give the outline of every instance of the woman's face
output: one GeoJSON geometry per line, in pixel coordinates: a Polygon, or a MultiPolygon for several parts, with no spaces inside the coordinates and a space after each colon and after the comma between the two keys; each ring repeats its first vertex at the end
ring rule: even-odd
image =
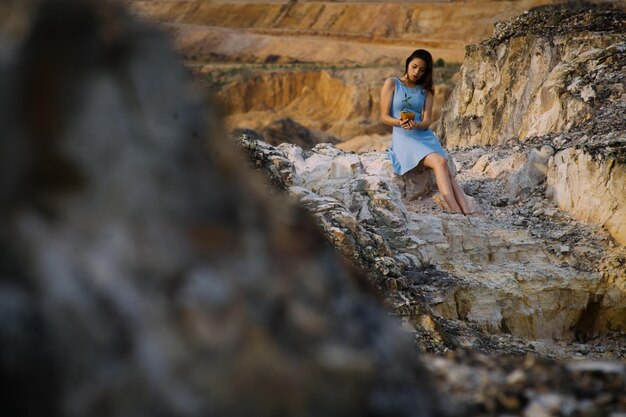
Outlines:
{"type": "Polygon", "coordinates": [[[407,75],[408,79],[413,82],[416,82],[422,78],[426,71],[427,67],[427,63],[423,59],[419,58],[415,58],[408,64],[407,75]]]}

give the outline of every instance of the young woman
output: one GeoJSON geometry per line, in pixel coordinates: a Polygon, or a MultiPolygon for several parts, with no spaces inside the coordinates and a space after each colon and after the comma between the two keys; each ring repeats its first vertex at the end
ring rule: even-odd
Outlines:
{"type": "Polygon", "coordinates": [[[431,121],[434,90],[432,77],[433,63],[431,54],[427,50],[420,49],[413,52],[406,60],[405,73],[401,78],[393,77],[386,80],[381,91],[381,118],[382,122],[393,127],[392,136],[392,145],[387,154],[392,161],[394,172],[401,176],[421,163],[434,171],[437,186],[452,213],[470,214],[470,209],[462,191],[448,167],[447,161],[448,155],[433,132],[429,128],[431,121]],[[415,114],[414,120],[410,119],[400,120],[400,113],[407,110],[415,114]]]}

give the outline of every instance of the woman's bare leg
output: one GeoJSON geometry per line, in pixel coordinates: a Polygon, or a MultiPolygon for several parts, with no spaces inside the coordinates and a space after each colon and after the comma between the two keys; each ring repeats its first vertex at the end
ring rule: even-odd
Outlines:
{"type": "Polygon", "coordinates": [[[468,203],[466,199],[463,191],[460,187],[451,171],[448,168],[448,173],[450,182],[452,187],[455,199],[463,213],[466,214],[470,214],[471,210],[468,203]]]}
{"type": "Polygon", "coordinates": [[[455,191],[451,182],[450,179],[449,171],[446,159],[437,153],[431,153],[424,158],[423,162],[426,167],[433,169],[436,179],[437,186],[448,206],[451,212],[458,213],[463,213],[455,197],[455,191]]]}

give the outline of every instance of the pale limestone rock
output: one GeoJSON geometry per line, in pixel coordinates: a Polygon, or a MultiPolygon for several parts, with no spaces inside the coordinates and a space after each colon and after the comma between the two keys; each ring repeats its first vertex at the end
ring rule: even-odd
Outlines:
{"type": "Polygon", "coordinates": [[[511,139],[523,139],[531,136],[567,130],[576,124],[591,117],[595,110],[587,103],[597,96],[594,87],[585,84],[581,77],[577,77],[567,86],[567,79],[576,72],[599,70],[596,60],[620,53],[621,34],[603,34],[599,36],[582,32],[574,35],[556,35],[548,39],[542,36],[532,35],[513,37],[497,45],[487,42],[467,47],[459,82],[443,109],[438,135],[447,147],[502,144],[511,139]]]}
{"type": "MultiPolygon", "coordinates": [[[[532,12],[498,25],[492,38],[468,47],[459,82],[444,110],[439,136],[450,147],[510,143],[542,135],[542,143],[550,143],[563,152],[569,146],[601,148],[609,139],[608,131],[623,136],[623,93],[626,44],[623,37],[623,12],[613,10],[594,16],[583,11],[551,12],[549,17],[532,12]],[[564,26],[553,26],[551,22],[561,22],[564,26]],[[552,140],[552,133],[563,132],[552,140]],[[551,29],[542,30],[547,21],[551,29]]],[[[604,192],[604,185],[615,182],[613,169],[600,170],[592,165],[584,169],[599,172],[592,183],[583,184],[587,175],[576,177],[573,171],[559,176],[559,193],[549,189],[549,195],[554,195],[560,208],[569,212],[579,219],[605,226],[618,241],[625,242],[623,205],[616,203],[623,198],[623,191],[604,192]],[[572,184],[567,185],[568,177],[572,184]]],[[[511,199],[525,195],[531,188],[542,183],[545,176],[545,155],[530,152],[529,158],[535,159],[510,176],[508,187],[511,199]]],[[[502,172],[486,173],[491,161],[489,157],[482,157],[472,170],[477,174],[498,175],[502,172]]],[[[537,216],[546,213],[545,208],[537,207],[530,212],[537,216]]]]}
{"type": "Polygon", "coordinates": [[[382,177],[391,177],[393,174],[393,170],[391,162],[383,153],[381,156],[381,152],[371,152],[359,155],[362,163],[367,174],[382,177]]]}
{"type": "Polygon", "coordinates": [[[626,166],[614,159],[598,159],[580,149],[569,148],[558,153],[551,159],[547,176],[548,192],[561,209],[568,211],[582,221],[603,225],[621,245],[626,245],[626,186],[626,166]]]}
{"type": "MultiPolygon", "coordinates": [[[[303,152],[295,145],[282,144],[279,148],[290,161],[293,172],[293,184],[289,190],[305,206],[317,215],[331,240],[350,258],[359,258],[361,262],[369,263],[385,275],[398,276],[400,269],[422,264],[419,254],[408,253],[401,248],[415,246],[415,241],[405,238],[405,228],[407,213],[399,188],[393,186],[391,165],[385,153],[373,152],[360,155],[344,152],[328,144],[320,144],[308,152],[303,152]],[[390,247],[396,249],[395,261],[388,257],[392,254],[390,247]],[[368,225],[367,231],[359,222],[368,225]]],[[[259,144],[259,148],[266,146],[259,144]]]]}
{"type": "Polygon", "coordinates": [[[581,90],[581,96],[585,102],[588,102],[596,98],[596,92],[595,90],[592,86],[588,85],[581,90]]]}
{"type": "MultiPolygon", "coordinates": [[[[404,197],[410,200],[413,200],[429,196],[436,188],[436,181],[435,176],[432,170],[421,164],[401,176],[394,175],[394,179],[401,190],[404,197]]],[[[457,169],[453,158],[451,157],[447,159],[448,167],[455,177],[457,173],[457,169]]]]}
{"type": "Polygon", "coordinates": [[[515,172],[509,177],[508,186],[509,193],[511,198],[517,198],[524,189],[529,189],[542,183],[546,177],[548,169],[548,162],[550,158],[554,153],[554,149],[550,145],[545,145],[539,150],[533,149],[529,152],[527,160],[520,170],[515,172]]]}
{"type": "MultiPolygon", "coordinates": [[[[385,152],[375,152],[359,155],[344,153],[321,144],[311,151],[303,153],[289,145],[286,155],[295,173],[293,182],[303,186],[292,186],[290,192],[297,195],[301,203],[316,215],[332,241],[350,257],[369,260],[363,262],[386,276],[401,277],[404,271],[418,265],[434,265],[456,277],[453,286],[433,287],[429,294],[431,312],[444,319],[469,321],[490,332],[508,332],[527,338],[551,338],[568,340],[590,305],[603,298],[598,317],[607,317],[608,329],[626,328],[618,318],[623,304],[623,279],[613,278],[618,284],[612,292],[607,289],[605,277],[598,272],[582,271],[561,264],[563,256],[576,256],[568,253],[549,251],[545,242],[530,235],[527,231],[502,228],[490,219],[447,214],[437,211],[432,214],[413,210],[413,201],[402,198],[401,188],[405,183],[393,174],[385,152]],[[361,168],[337,170],[342,176],[333,178],[309,167],[309,158],[330,169],[335,160],[344,166],[361,168]]],[[[525,172],[527,182],[530,175],[545,178],[546,163],[553,151],[550,146],[531,150],[529,156],[520,152],[494,160],[493,174],[515,168],[516,172],[525,172]],[[525,158],[526,162],[520,169],[516,168],[525,158]]],[[[544,208],[537,200],[532,206],[532,211],[544,208]]],[[[618,265],[616,274],[623,270],[618,265]]]]}
{"type": "MultiPolygon", "coordinates": [[[[548,132],[564,130],[568,128],[582,117],[583,118],[588,117],[590,110],[582,101],[569,97],[561,95],[565,79],[573,70],[570,64],[566,62],[558,65],[549,73],[546,80],[539,90],[527,112],[528,125],[521,127],[520,138],[544,134],[548,132]]],[[[583,99],[584,102],[588,101],[583,99]]]]}
{"type": "Polygon", "coordinates": [[[362,209],[364,202],[369,203],[368,212],[386,225],[392,227],[401,227],[405,222],[406,212],[398,188],[388,188],[390,164],[384,153],[378,153],[375,159],[371,154],[363,159],[369,164],[365,167],[358,154],[350,153],[345,153],[331,145],[323,144],[315,147],[306,159],[299,152],[294,150],[292,154],[300,156],[293,161],[297,183],[321,195],[335,198],[351,209],[362,209]]]}
{"type": "Polygon", "coordinates": [[[490,155],[484,154],[477,161],[472,168],[472,172],[473,171],[479,174],[484,172],[488,165],[489,165],[490,155]]]}
{"type": "Polygon", "coordinates": [[[477,174],[482,174],[490,178],[494,179],[506,174],[511,174],[521,169],[526,162],[529,155],[522,153],[514,153],[503,158],[497,159],[494,158],[489,154],[482,155],[474,165],[471,170],[477,174]]]}
{"type": "Polygon", "coordinates": [[[406,173],[402,178],[404,182],[404,193],[407,198],[413,199],[425,196],[431,193],[436,186],[434,174],[431,169],[420,166],[406,173]]]}
{"type": "Polygon", "coordinates": [[[334,159],[330,167],[329,178],[333,179],[337,179],[354,176],[356,174],[360,173],[361,169],[359,158],[353,154],[347,154],[343,157],[338,159],[334,159]]]}
{"type": "Polygon", "coordinates": [[[593,324],[598,331],[612,330],[618,328],[626,328],[626,275],[622,272],[619,276],[607,280],[607,290],[603,294],[600,305],[600,311],[596,319],[593,324]]]}

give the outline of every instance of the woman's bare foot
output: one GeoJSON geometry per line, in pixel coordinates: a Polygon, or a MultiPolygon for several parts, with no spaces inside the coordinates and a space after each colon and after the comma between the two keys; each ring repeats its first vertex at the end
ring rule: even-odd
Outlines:
{"type": "Polygon", "coordinates": [[[474,211],[463,212],[463,214],[467,216],[478,217],[484,216],[484,212],[481,210],[472,210],[474,211]]]}
{"type": "Polygon", "coordinates": [[[456,211],[446,210],[444,208],[443,212],[447,214],[457,214],[466,215],[466,214],[459,210],[460,211],[456,211]]]}

